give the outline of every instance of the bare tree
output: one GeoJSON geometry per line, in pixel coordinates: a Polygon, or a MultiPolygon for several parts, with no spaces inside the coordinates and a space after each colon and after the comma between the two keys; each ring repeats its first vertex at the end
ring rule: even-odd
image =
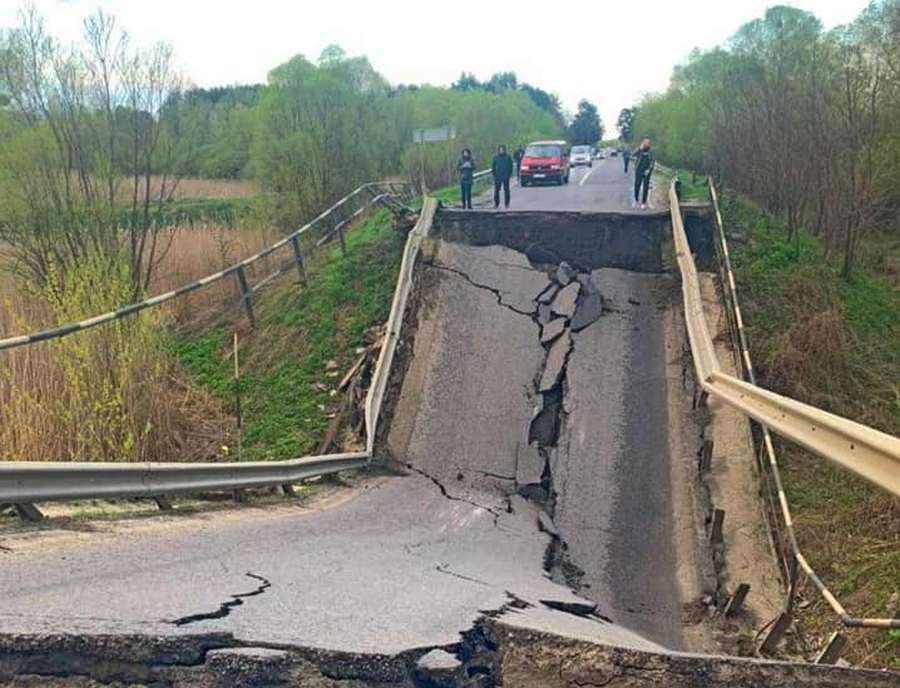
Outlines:
{"type": "Polygon", "coordinates": [[[26,270],[41,283],[47,281],[51,265],[63,272],[88,252],[127,253],[135,295],[145,290],[165,248],[159,246],[158,216],[173,195],[191,145],[165,133],[175,130],[169,121],[178,111],[164,106],[180,90],[182,81],[174,65],[171,48],[161,43],[143,51],[131,46],[128,36],[111,16],[101,11],[85,20],[83,44],[71,47],[61,46],[47,34],[44,21],[32,7],[20,13],[19,27],[0,36],[0,92],[7,94],[14,126],[6,155],[0,155],[0,166],[9,202],[0,204],[0,235],[26,270]]]}

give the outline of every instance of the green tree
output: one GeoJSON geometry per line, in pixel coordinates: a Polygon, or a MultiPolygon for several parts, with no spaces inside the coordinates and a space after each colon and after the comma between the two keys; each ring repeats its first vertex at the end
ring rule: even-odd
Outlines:
{"type": "Polygon", "coordinates": [[[636,112],[636,108],[623,108],[620,112],[617,121],[617,126],[619,130],[621,141],[630,142],[633,140],[633,125],[636,112]]]}
{"type": "Polygon", "coordinates": [[[580,145],[593,145],[603,138],[603,128],[597,107],[588,101],[583,99],[578,103],[578,110],[569,128],[569,136],[573,144],[580,145]]]}

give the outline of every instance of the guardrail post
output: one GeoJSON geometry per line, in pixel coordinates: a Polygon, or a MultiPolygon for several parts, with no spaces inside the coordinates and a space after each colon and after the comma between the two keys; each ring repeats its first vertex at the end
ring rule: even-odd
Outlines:
{"type": "Polygon", "coordinates": [[[848,641],[847,637],[841,633],[836,631],[830,637],[829,641],[816,658],[815,664],[835,664],[840,658],[846,648],[848,641]]]}
{"type": "Polygon", "coordinates": [[[760,645],[758,649],[758,654],[765,656],[770,656],[774,654],[779,643],[791,625],[792,619],[791,613],[787,612],[782,612],[776,620],[760,645]]]}
{"type": "Polygon", "coordinates": [[[724,609],[724,615],[727,617],[731,617],[737,614],[742,608],[750,589],[750,585],[742,582],[727,603],[724,609]]]}
{"type": "Polygon", "coordinates": [[[294,257],[294,261],[297,267],[299,276],[300,283],[305,286],[307,286],[307,280],[304,262],[300,244],[299,236],[294,235],[291,239],[294,257]]]}
{"type": "Polygon", "coordinates": [[[173,511],[173,506],[166,496],[159,495],[161,496],[152,497],[160,511],[173,511]]]}
{"type": "Polygon", "coordinates": [[[725,515],[725,511],[721,509],[715,509],[714,511],[712,523],[710,531],[710,541],[715,544],[719,544],[723,542],[723,526],[725,515]]]}
{"type": "Polygon", "coordinates": [[[344,232],[344,226],[347,221],[341,221],[336,228],[339,238],[342,255],[346,256],[347,252],[346,242],[344,232]]]}
{"type": "Polygon", "coordinates": [[[293,485],[294,484],[288,483],[281,484],[281,489],[284,496],[290,497],[294,497],[296,493],[295,493],[293,485]]]}
{"type": "Polygon", "coordinates": [[[13,505],[16,512],[21,519],[35,523],[40,522],[44,520],[44,515],[34,504],[28,503],[20,503],[13,505]]]}
{"type": "Polygon", "coordinates": [[[708,472],[711,466],[711,461],[714,445],[712,440],[706,439],[703,443],[700,453],[699,462],[699,472],[702,474],[708,472]]]}
{"type": "Polygon", "coordinates": [[[252,301],[252,291],[249,286],[244,269],[243,264],[237,268],[236,273],[241,293],[241,301],[251,325],[251,327],[255,327],[255,319],[252,301]]]}

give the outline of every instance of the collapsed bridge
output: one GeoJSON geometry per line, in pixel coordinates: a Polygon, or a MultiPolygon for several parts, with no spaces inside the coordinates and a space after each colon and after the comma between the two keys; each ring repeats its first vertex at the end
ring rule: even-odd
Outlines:
{"type": "Polygon", "coordinates": [[[357,685],[579,685],[617,681],[618,685],[657,685],[662,673],[675,685],[852,685],[887,686],[889,677],[832,668],[791,666],[689,654],[715,651],[683,611],[714,586],[689,479],[700,435],[692,410],[694,386],[666,213],[436,213],[428,202],[417,229],[397,299],[410,298],[402,328],[394,321],[388,331],[398,355],[389,384],[376,374],[375,397],[387,390],[389,423],[379,424],[374,456],[403,467],[406,477],[378,477],[337,509],[212,525],[183,522],[176,537],[147,529],[131,536],[41,552],[16,564],[16,575],[0,578],[0,676],[31,675],[188,685],[200,675],[213,686],[243,679],[355,681],[357,685]]]}

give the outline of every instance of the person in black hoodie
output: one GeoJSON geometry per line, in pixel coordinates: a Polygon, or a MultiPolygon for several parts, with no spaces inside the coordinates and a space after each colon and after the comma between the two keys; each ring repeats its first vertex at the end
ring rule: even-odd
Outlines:
{"type": "Polygon", "coordinates": [[[639,147],[631,154],[635,159],[635,169],[634,196],[635,206],[640,200],[640,204],[641,209],[646,209],[651,174],[655,166],[655,156],[651,149],[651,140],[648,138],[643,138],[639,147]]]}
{"type": "Polygon", "coordinates": [[[520,145],[516,150],[513,155],[516,167],[516,173],[517,181],[520,181],[521,163],[523,158],[525,154],[524,148],[520,145]]]}
{"type": "Polygon", "coordinates": [[[512,157],[506,151],[505,145],[498,145],[497,153],[493,159],[491,169],[494,182],[494,209],[498,208],[500,203],[500,189],[503,188],[504,196],[504,204],[507,209],[510,204],[510,179],[513,173],[514,166],[512,157]]]}
{"type": "Polygon", "coordinates": [[[463,148],[457,164],[457,167],[461,189],[462,205],[463,209],[472,209],[472,188],[474,179],[475,165],[474,159],[469,148],[463,148]]]}

